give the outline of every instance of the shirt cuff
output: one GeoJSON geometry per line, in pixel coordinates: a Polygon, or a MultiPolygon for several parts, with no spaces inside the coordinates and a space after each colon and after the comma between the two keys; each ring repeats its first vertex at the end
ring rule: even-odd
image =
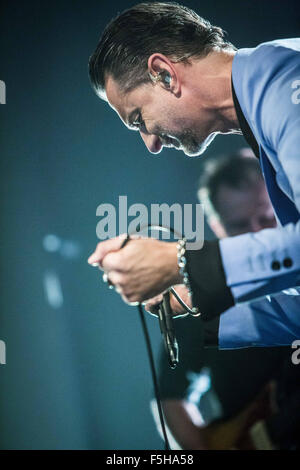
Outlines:
{"type": "Polygon", "coordinates": [[[194,307],[198,307],[202,319],[206,321],[216,317],[235,304],[230,289],[226,284],[226,280],[218,240],[212,241],[205,241],[203,247],[199,250],[187,250],[186,253],[187,264],[186,268],[189,276],[189,280],[192,292],[192,303],[194,307]]]}
{"type": "Polygon", "coordinates": [[[215,317],[214,319],[209,321],[205,321],[203,324],[203,337],[204,347],[207,348],[218,348],[219,346],[219,333],[220,317],[215,317]]]}

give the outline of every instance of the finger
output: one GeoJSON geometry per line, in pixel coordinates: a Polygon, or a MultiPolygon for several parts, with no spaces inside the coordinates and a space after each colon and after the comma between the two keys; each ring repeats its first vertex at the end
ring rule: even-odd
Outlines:
{"type": "Polygon", "coordinates": [[[114,252],[110,252],[103,257],[102,260],[101,264],[101,268],[109,272],[110,271],[115,271],[123,269],[124,271],[125,266],[122,266],[122,257],[122,253],[118,251],[114,252]]]}
{"type": "Polygon", "coordinates": [[[108,286],[110,289],[114,288],[114,284],[108,277],[108,275],[105,271],[102,277],[103,281],[103,282],[108,284],[108,286]]]}
{"type": "Polygon", "coordinates": [[[123,291],[122,289],[119,285],[115,285],[115,290],[117,293],[122,295],[123,291]]]}
{"type": "Polygon", "coordinates": [[[157,318],[158,316],[158,310],[157,306],[147,306],[147,305],[146,303],[145,309],[146,311],[157,318]]]}
{"type": "Polygon", "coordinates": [[[160,294],[156,296],[151,298],[146,301],[146,304],[150,306],[160,304],[158,303],[162,302],[163,298],[163,294],[160,294]]]}
{"type": "Polygon", "coordinates": [[[133,306],[138,306],[139,304],[139,302],[137,301],[133,301],[128,298],[123,292],[121,292],[121,296],[123,301],[128,305],[133,306]]]}
{"type": "Polygon", "coordinates": [[[157,307],[154,305],[152,305],[148,303],[146,303],[146,305],[144,307],[147,312],[151,313],[155,313],[157,311],[157,307]]]}
{"type": "Polygon", "coordinates": [[[148,300],[145,305],[145,310],[150,313],[157,313],[157,307],[161,302],[163,299],[163,297],[161,293],[160,295],[148,300]]]}
{"type": "Polygon", "coordinates": [[[130,239],[135,240],[141,239],[145,240],[143,239],[148,239],[149,237],[143,235],[137,234],[131,234],[130,237],[130,239]]]}
{"type": "Polygon", "coordinates": [[[123,278],[122,274],[116,271],[110,271],[109,274],[109,280],[112,284],[116,286],[117,284],[119,287],[123,287],[123,278]]]}
{"type": "Polygon", "coordinates": [[[127,234],[123,234],[119,236],[99,243],[98,244],[94,252],[88,259],[88,263],[91,265],[95,265],[99,264],[101,265],[103,259],[108,253],[112,251],[116,251],[120,249],[122,244],[124,240],[127,236],[127,234]]]}

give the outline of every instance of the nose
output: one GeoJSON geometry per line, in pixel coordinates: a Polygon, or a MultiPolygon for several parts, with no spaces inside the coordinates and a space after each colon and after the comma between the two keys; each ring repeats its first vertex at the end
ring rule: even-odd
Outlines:
{"type": "Polygon", "coordinates": [[[145,133],[141,131],[140,132],[141,137],[150,153],[156,154],[160,152],[162,148],[162,144],[158,136],[151,134],[145,133]]]}

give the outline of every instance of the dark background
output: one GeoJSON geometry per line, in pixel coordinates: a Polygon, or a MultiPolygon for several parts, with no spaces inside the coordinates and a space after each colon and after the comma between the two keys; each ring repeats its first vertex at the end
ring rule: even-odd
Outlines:
{"type": "MultiPolygon", "coordinates": [[[[127,1],[7,1],[1,2],[0,21],[0,79],[6,82],[8,103],[0,105],[1,197],[1,253],[0,339],[6,342],[7,365],[0,365],[0,448],[8,449],[158,449],[163,447],[150,413],[149,402],[152,395],[152,387],[144,342],[136,310],[122,303],[118,296],[102,285],[100,275],[85,262],[96,245],[96,207],[103,202],[117,204],[119,195],[128,195],[128,203],[196,203],[197,180],[201,171],[201,159],[189,159],[182,154],[168,149],[158,156],[151,156],[136,133],[128,132],[113,112],[95,96],[89,84],[87,69],[88,56],[93,52],[103,27],[118,12],[138,2],[127,1]],[[49,234],[57,235],[51,252],[45,249],[49,234]],[[56,297],[49,300],[47,292],[56,293],[56,297]]],[[[229,40],[239,48],[250,47],[271,39],[300,36],[300,1],[212,1],[208,2],[186,1],[182,2],[227,31],[229,40]]],[[[233,151],[245,144],[241,136],[218,136],[207,151],[208,155],[233,151]]],[[[146,317],[156,355],[160,342],[160,336],[156,319],[146,317]]]]}

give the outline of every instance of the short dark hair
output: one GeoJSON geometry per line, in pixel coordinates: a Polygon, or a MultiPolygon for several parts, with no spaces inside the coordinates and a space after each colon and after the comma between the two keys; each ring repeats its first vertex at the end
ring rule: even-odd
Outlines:
{"type": "Polygon", "coordinates": [[[219,27],[212,25],[189,8],[172,2],[168,3],[153,2],[151,3],[141,3],[121,13],[106,26],[95,51],[89,61],[89,73],[91,82],[97,94],[102,97],[105,93],[105,81],[108,75],[112,76],[118,83],[123,91],[128,91],[142,84],[150,81],[147,62],[152,53],[159,52],[167,56],[175,62],[182,62],[189,63],[189,58],[206,56],[213,48],[230,49],[235,49],[233,45],[224,39],[225,32],[219,27]]]}
{"type": "Polygon", "coordinates": [[[218,193],[221,186],[227,186],[234,189],[241,189],[249,187],[259,181],[263,181],[263,178],[258,160],[247,148],[237,153],[215,157],[204,161],[203,170],[199,181],[198,190],[198,197],[203,204],[207,216],[210,217],[219,213],[218,200],[218,193]]]}

